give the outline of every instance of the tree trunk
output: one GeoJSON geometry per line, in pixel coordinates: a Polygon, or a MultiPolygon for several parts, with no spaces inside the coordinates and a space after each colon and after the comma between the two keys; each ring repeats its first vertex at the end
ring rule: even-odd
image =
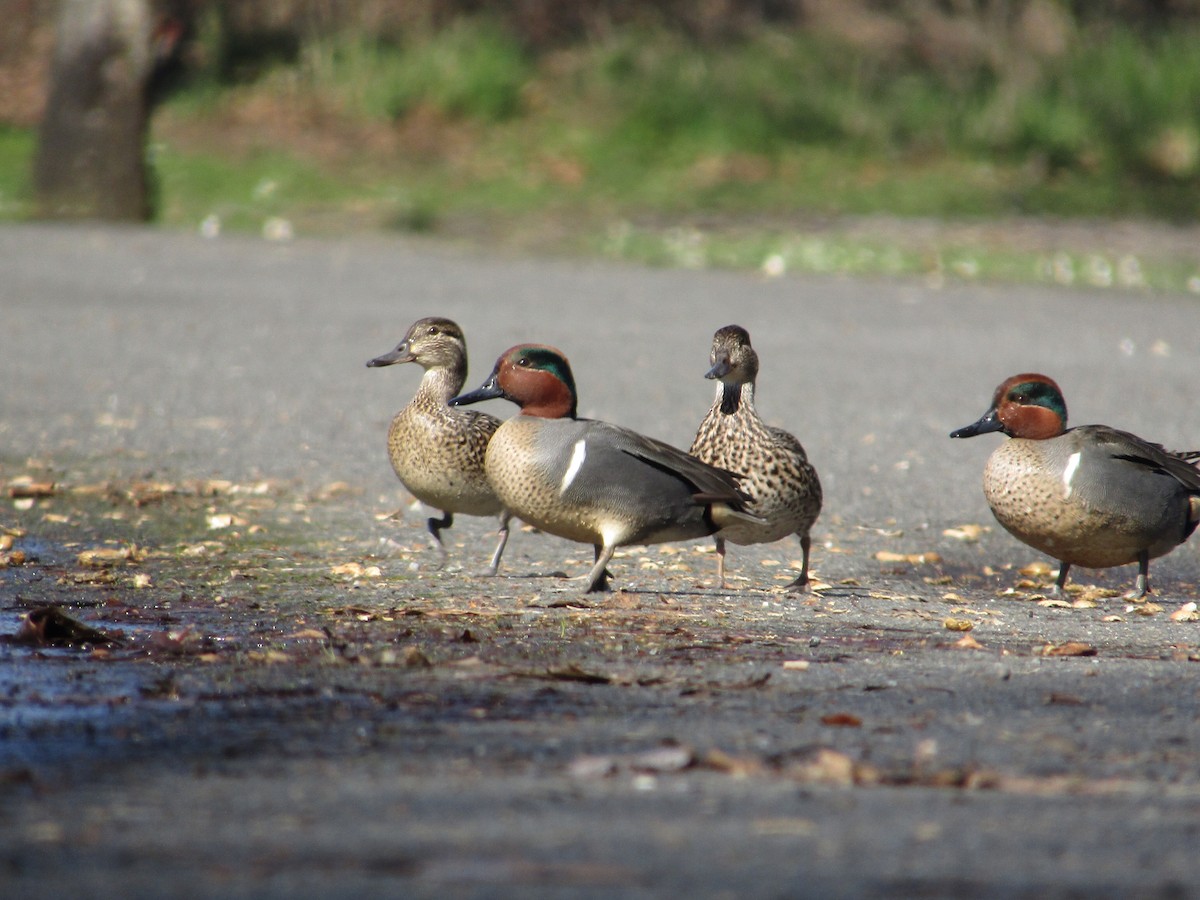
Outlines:
{"type": "Polygon", "coordinates": [[[154,65],[151,46],[151,14],[148,0],[62,0],[50,93],[41,126],[34,168],[34,181],[39,213],[44,218],[75,219],[146,220],[150,212],[145,155],[145,141],[148,115],[147,86],[154,65]]]}

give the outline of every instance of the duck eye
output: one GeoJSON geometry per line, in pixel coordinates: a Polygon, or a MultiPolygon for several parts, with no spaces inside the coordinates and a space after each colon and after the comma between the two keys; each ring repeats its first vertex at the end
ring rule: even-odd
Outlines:
{"type": "Polygon", "coordinates": [[[530,367],[530,362],[528,357],[520,357],[517,361],[517,365],[521,367],[530,367]]]}
{"type": "Polygon", "coordinates": [[[427,333],[430,335],[434,335],[438,333],[438,329],[437,326],[429,326],[427,333]]]}

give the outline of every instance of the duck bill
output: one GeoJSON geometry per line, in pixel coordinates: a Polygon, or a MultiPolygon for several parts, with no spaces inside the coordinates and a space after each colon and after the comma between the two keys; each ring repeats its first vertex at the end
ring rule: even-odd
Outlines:
{"type": "Polygon", "coordinates": [[[731,371],[732,367],[727,356],[721,356],[704,376],[707,379],[720,379],[727,375],[731,371]]]}
{"type": "Polygon", "coordinates": [[[401,344],[391,351],[368,361],[366,367],[380,367],[403,363],[414,362],[415,358],[408,348],[406,344],[401,344]]]}
{"type": "Polygon", "coordinates": [[[967,438],[986,433],[1002,431],[1004,427],[1003,423],[998,418],[996,409],[992,408],[977,421],[967,426],[958,429],[950,433],[950,438],[967,438]]]}
{"type": "Polygon", "coordinates": [[[475,390],[455,397],[449,401],[449,405],[454,407],[468,405],[491,399],[504,398],[505,394],[498,385],[494,374],[481,386],[475,390]]]}

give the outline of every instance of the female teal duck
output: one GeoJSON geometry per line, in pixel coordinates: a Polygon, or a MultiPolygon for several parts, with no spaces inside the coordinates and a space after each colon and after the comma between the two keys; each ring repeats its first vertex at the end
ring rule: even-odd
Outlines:
{"type": "Polygon", "coordinates": [[[743,511],[747,500],[732,474],[708,465],[674,447],[616,425],[577,417],[577,393],[569,363],[560,351],[544,345],[524,344],[511,348],[499,358],[490,377],[479,389],[450,400],[456,406],[501,397],[518,404],[521,412],[501,425],[488,446],[485,462],[487,476],[508,511],[549,534],[595,546],[595,564],[587,577],[586,592],[608,589],[607,566],[617,546],[685,540],[709,535],[747,516],[743,511]]]}
{"type": "Polygon", "coordinates": [[[1174,454],[1131,434],[1099,424],[1066,428],[1067,410],[1060,388],[1047,376],[1029,373],[1011,376],[997,388],[990,409],[975,423],[950,433],[952,438],[964,438],[999,430],[1010,437],[990,456],[984,472],[984,493],[997,520],[1019,540],[1061,561],[1054,593],[1062,593],[1070,566],[1102,568],[1138,562],[1139,570],[1133,596],[1143,597],[1151,591],[1148,574],[1149,560],[1166,554],[1187,539],[1200,523],[1200,470],[1186,460],[1196,454],[1174,454]]]}
{"type": "Polygon", "coordinates": [[[442,518],[427,518],[427,528],[444,561],[447,554],[439,532],[452,526],[454,513],[500,517],[499,538],[488,571],[495,575],[509,535],[509,517],[484,474],[484,458],[489,441],[501,422],[488,414],[451,408],[447,402],[462,388],[467,372],[467,353],[464,334],[455,322],[438,316],[418,319],[393,351],[368,361],[368,368],[415,362],[425,370],[418,390],[408,405],[394,416],[388,431],[388,452],[394,471],[406,488],[425,505],[442,511],[442,518]]]}
{"type": "Polygon", "coordinates": [[[725,588],[725,541],[741,545],[774,542],[790,534],[798,535],[802,550],[802,566],[798,577],[788,585],[789,590],[804,588],[809,582],[810,529],[821,511],[822,493],[819,479],[800,442],[786,430],[765,425],[755,409],[755,385],[760,363],[746,330],[734,324],[720,329],[714,335],[710,357],[711,368],[704,377],[718,380],[714,404],[700,425],[690,452],[703,461],[737,473],[742,490],[752,498],[747,509],[764,521],[760,523],[736,522],[715,534],[720,587],[725,588]]]}

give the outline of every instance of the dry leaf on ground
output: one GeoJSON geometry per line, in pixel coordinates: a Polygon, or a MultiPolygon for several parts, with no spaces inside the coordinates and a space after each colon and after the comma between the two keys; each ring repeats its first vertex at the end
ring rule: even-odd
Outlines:
{"type": "Polygon", "coordinates": [[[1197,612],[1197,602],[1188,602],[1183,604],[1168,617],[1173,621],[1178,622],[1190,622],[1200,620],[1200,613],[1197,612]]]}
{"type": "Polygon", "coordinates": [[[1077,641],[1068,641],[1060,644],[1051,643],[1044,646],[1041,652],[1043,656],[1077,657],[1094,656],[1099,652],[1095,647],[1086,643],[1077,641]]]}
{"type": "Polygon", "coordinates": [[[843,712],[829,714],[822,716],[820,721],[824,725],[834,727],[861,727],[862,723],[862,719],[855,715],[848,713],[843,712]]]}
{"type": "Polygon", "coordinates": [[[937,552],[914,553],[906,554],[889,551],[879,551],[874,554],[876,561],[895,563],[903,562],[913,564],[932,564],[941,562],[941,557],[937,552]]]}

